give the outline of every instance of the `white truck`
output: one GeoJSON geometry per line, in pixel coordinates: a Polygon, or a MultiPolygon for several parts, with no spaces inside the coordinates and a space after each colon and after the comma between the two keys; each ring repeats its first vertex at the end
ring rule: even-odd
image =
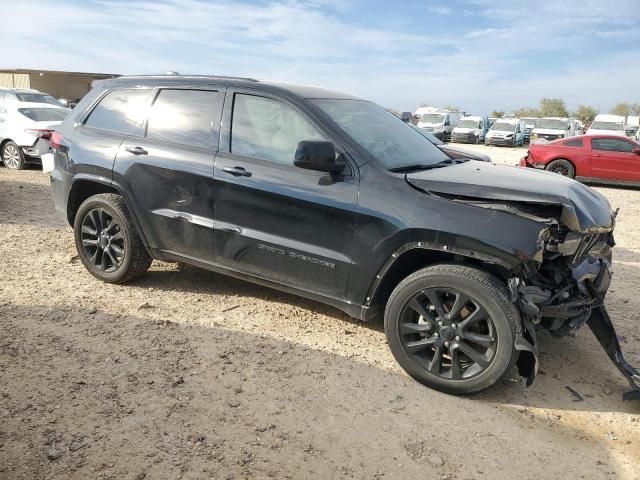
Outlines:
{"type": "Polygon", "coordinates": [[[596,135],[600,134],[625,136],[625,129],[626,117],[622,116],[607,114],[598,114],[587,131],[585,135],[596,135]]]}
{"type": "Polygon", "coordinates": [[[432,134],[442,141],[448,141],[454,128],[458,123],[462,115],[461,113],[435,107],[421,107],[416,110],[415,115],[419,117],[417,126],[432,134]]]}
{"type": "Polygon", "coordinates": [[[509,146],[513,147],[525,144],[524,143],[525,133],[525,124],[523,120],[518,118],[498,118],[494,123],[488,132],[485,139],[485,144],[490,145],[509,146]]]}
{"type": "Polygon", "coordinates": [[[535,127],[531,132],[530,141],[531,142],[542,139],[549,141],[551,141],[576,135],[576,123],[573,118],[553,117],[545,117],[537,120],[535,127]]]}
{"type": "Polygon", "coordinates": [[[625,133],[627,137],[635,137],[639,130],[640,126],[640,116],[633,116],[629,115],[626,120],[625,133]]]}
{"type": "Polygon", "coordinates": [[[461,143],[473,143],[478,144],[484,141],[486,133],[488,130],[488,118],[481,116],[466,116],[461,118],[456,127],[452,130],[451,139],[452,142],[461,143]]]}

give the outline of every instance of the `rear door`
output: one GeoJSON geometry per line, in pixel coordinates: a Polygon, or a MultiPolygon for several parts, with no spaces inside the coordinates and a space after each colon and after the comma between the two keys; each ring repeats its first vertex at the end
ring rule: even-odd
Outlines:
{"type": "Polygon", "coordinates": [[[160,88],[154,91],[154,99],[141,135],[130,135],[125,138],[119,149],[114,167],[114,181],[122,185],[128,194],[150,246],[163,252],[211,263],[214,259],[213,244],[213,213],[214,207],[213,162],[218,145],[220,120],[225,90],[212,87],[205,89],[177,88],[160,88]]]}
{"type": "Polygon", "coordinates": [[[630,140],[621,137],[619,138],[591,138],[591,168],[593,177],[612,180],[629,181],[640,182],[640,156],[631,152],[634,148],[638,148],[638,145],[630,140]]]}
{"type": "Polygon", "coordinates": [[[227,95],[223,120],[223,137],[225,141],[216,157],[214,170],[215,192],[215,241],[216,263],[233,270],[335,298],[344,298],[353,252],[358,185],[356,168],[351,166],[339,176],[295,167],[292,160],[299,141],[319,139],[333,140],[302,107],[276,95],[268,95],[250,90],[230,90],[227,95]]]}

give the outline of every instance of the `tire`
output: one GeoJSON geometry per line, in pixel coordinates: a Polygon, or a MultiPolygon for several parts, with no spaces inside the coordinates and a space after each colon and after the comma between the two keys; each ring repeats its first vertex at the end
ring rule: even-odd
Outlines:
{"type": "Polygon", "coordinates": [[[97,278],[108,283],[123,283],[143,274],[147,271],[152,261],[137,231],[122,197],[116,194],[98,194],[89,198],[82,203],[76,214],[74,222],[74,235],[76,247],[80,258],[86,269],[97,278]]]}
{"type": "Polygon", "coordinates": [[[558,159],[551,162],[544,168],[548,171],[562,175],[571,178],[575,178],[575,169],[572,163],[567,160],[563,159],[558,159]]]}
{"type": "Polygon", "coordinates": [[[12,141],[8,141],[3,145],[1,153],[2,160],[5,166],[10,169],[15,170],[21,170],[25,168],[26,164],[24,154],[21,149],[16,143],[12,141]]]}
{"type": "Polygon", "coordinates": [[[477,135],[475,137],[475,143],[477,146],[480,142],[480,137],[481,136],[477,135]]]}
{"type": "Polygon", "coordinates": [[[384,320],[386,337],[392,353],[402,368],[417,381],[433,389],[450,394],[465,395],[477,393],[498,384],[512,369],[517,359],[515,344],[516,335],[521,332],[521,322],[518,310],[510,300],[505,287],[495,276],[476,268],[454,264],[438,264],[420,270],[407,277],[393,291],[386,306],[384,320]],[[435,302],[430,301],[435,294],[440,300],[444,316],[440,316],[435,302]],[[458,314],[454,311],[459,299],[462,306],[458,314]],[[415,300],[420,306],[414,311],[415,300]],[[452,291],[457,292],[457,296],[450,295],[452,291]],[[444,323],[438,327],[438,320],[444,323]]]}

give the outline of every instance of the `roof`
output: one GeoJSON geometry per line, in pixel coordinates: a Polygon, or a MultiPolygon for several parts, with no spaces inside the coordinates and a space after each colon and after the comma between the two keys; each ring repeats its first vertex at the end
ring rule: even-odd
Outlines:
{"type": "Polygon", "coordinates": [[[251,88],[259,87],[267,91],[284,92],[308,99],[351,99],[362,100],[357,97],[345,93],[313,86],[279,82],[260,81],[252,78],[220,76],[167,74],[163,75],[123,76],[101,81],[100,84],[106,87],[127,85],[128,86],[155,86],[160,84],[171,86],[220,85],[230,85],[251,88]]]}

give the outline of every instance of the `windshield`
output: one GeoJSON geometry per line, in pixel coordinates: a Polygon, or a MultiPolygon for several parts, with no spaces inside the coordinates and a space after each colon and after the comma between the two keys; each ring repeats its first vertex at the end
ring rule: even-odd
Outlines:
{"type": "Polygon", "coordinates": [[[593,129],[600,130],[623,131],[623,124],[618,122],[595,121],[590,128],[593,129]]]}
{"type": "Polygon", "coordinates": [[[515,130],[515,125],[511,123],[506,122],[496,121],[491,128],[491,130],[498,131],[506,131],[511,132],[515,130]]]}
{"type": "Polygon", "coordinates": [[[464,119],[458,123],[457,127],[468,128],[479,128],[479,126],[480,122],[478,120],[464,119]]]}
{"type": "Polygon", "coordinates": [[[536,128],[552,129],[559,130],[566,130],[569,124],[568,120],[556,119],[547,118],[539,119],[536,124],[536,128]]]}
{"type": "Polygon", "coordinates": [[[420,118],[420,122],[423,123],[436,124],[443,123],[445,119],[445,115],[443,114],[429,113],[431,114],[425,114],[420,118]]]}
{"type": "Polygon", "coordinates": [[[312,102],[322,110],[359,145],[386,168],[390,169],[415,164],[437,164],[450,158],[419,132],[390,113],[383,108],[369,101],[356,100],[314,99],[312,102]]]}
{"type": "Polygon", "coordinates": [[[64,107],[64,105],[52,96],[40,93],[16,93],[16,95],[20,101],[24,102],[33,103],[44,103],[53,105],[61,107],[64,107]]]}
{"type": "Polygon", "coordinates": [[[526,126],[535,126],[538,119],[536,118],[523,118],[522,120],[524,121],[526,126]]]}
{"type": "Polygon", "coordinates": [[[18,110],[21,114],[30,119],[37,122],[46,121],[63,121],[69,113],[71,111],[67,109],[57,108],[19,108],[18,110]]]}

